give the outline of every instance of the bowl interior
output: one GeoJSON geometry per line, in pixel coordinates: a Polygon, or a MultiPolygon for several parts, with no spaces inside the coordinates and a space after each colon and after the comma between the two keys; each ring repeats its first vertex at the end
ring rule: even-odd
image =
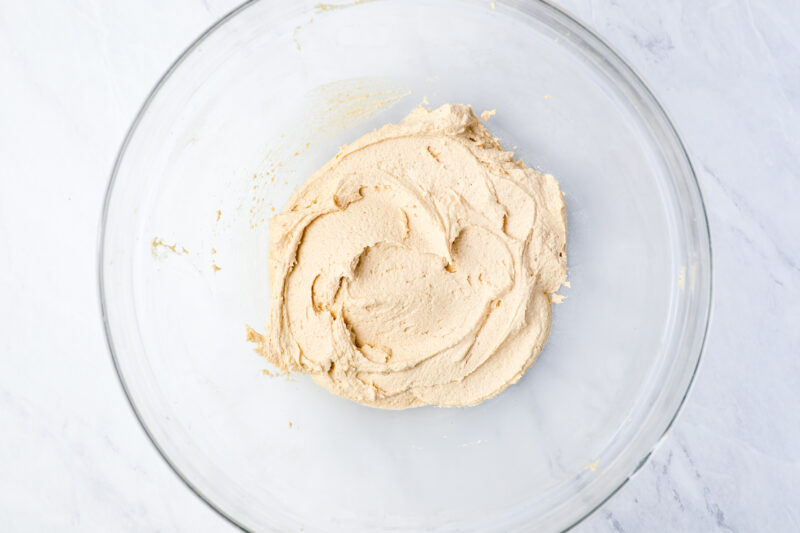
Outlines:
{"type": "Polygon", "coordinates": [[[137,121],[120,156],[107,200],[101,258],[102,291],[109,338],[123,382],[138,415],[159,449],[187,482],[218,510],[242,526],[254,529],[364,531],[565,528],[586,515],[625,481],[665,432],[684,397],[700,354],[707,318],[710,284],[708,236],[699,192],[681,144],[653,97],[618,57],[578,24],[550,6],[536,2],[441,0],[383,0],[339,6],[264,0],[240,8],[193,46],[161,83],[137,121]],[[270,300],[267,273],[268,219],[298,187],[342,145],[387,122],[397,121],[423,101],[429,104],[468,103],[477,111],[498,109],[486,126],[529,165],[557,176],[567,197],[569,288],[561,289],[566,300],[555,308],[550,341],[526,377],[498,397],[473,408],[421,408],[398,412],[369,409],[328,394],[306,377],[271,377],[261,372],[268,367],[245,341],[245,323],[262,331],[270,300]]]}

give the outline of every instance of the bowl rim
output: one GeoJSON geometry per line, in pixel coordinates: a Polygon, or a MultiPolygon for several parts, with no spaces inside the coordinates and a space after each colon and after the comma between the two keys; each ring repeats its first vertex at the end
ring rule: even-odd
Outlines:
{"type": "MultiPolygon", "coordinates": [[[[636,69],[607,41],[569,12],[548,0],[511,0],[514,4],[538,4],[576,27],[592,40],[599,50],[607,53],[615,59],[620,67],[639,85],[655,112],[661,116],[669,134],[673,136],[681,157],[687,165],[690,194],[696,195],[700,227],[705,230],[700,236],[707,244],[707,270],[697,274],[704,275],[708,286],[706,307],[697,309],[701,314],[699,319],[704,321],[696,360],[684,392],[672,416],[653,445],[636,464],[633,470],[612,490],[594,506],[568,526],[564,531],[572,529],[592,515],[624,487],[631,478],[639,472],[663,441],[685,406],[688,396],[692,390],[706,347],[713,310],[714,283],[713,250],[709,221],[701,188],[686,145],[671,118],[653,91],[636,69]]],[[[182,472],[158,443],[133,399],[131,392],[121,369],[110,328],[105,292],[104,247],[109,208],[118,172],[127,149],[140,123],[155,97],[173,74],[193,51],[220,27],[250,7],[265,0],[246,0],[223,16],[202,32],[189,46],[184,49],[157,81],[141,105],[125,135],[116,156],[104,197],[101,216],[98,227],[96,247],[98,275],[98,297],[106,342],[117,377],[129,405],[147,438],[164,461],[183,483],[206,505],[233,526],[243,531],[249,531],[242,523],[214,503],[182,472]]]]}

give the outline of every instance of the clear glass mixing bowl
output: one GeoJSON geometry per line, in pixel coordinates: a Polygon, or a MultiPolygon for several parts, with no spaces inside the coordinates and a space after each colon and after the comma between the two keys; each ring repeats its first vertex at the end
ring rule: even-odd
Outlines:
{"type": "Polygon", "coordinates": [[[246,529],[285,531],[540,531],[567,529],[600,505],[637,470],[669,427],[686,394],[699,360],[709,317],[712,278],[709,235],[700,192],[682,143],[654,96],[625,62],[585,27],[549,4],[531,0],[382,0],[336,5],[262,0],[239,7],[199,38],[162,78],[139,113],[120,152],[108,189],[100,246],[100,284],[108,341],[123,385],[140,420],[156,447],[189,487],[232,522],[246,529]],[[399,120],[425,98],[430,104],[469,103],[478,111],[498,109],[487,127],[528,164],[556,175],[567,194],[570,282],[564,303],[556,306],[549,344],[522,381],[494,399],[472,408],[423,408],[394,412],[367,408],[330,395],[306,377],[271,377],[262,373],[266,364],[245,341],[245,323],[262,330],[268,309],[267,220],[292,191],[343,144],[382,124],[399,120]]]}

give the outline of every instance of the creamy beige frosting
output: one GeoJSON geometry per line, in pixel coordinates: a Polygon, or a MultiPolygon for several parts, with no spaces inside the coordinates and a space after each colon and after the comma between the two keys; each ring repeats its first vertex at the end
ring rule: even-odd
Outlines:
{"type": "Polygon", "coordinates": [[[292,196],[284,210],[270,221],[270,268],[271,306],[265,337],[249,329],[249,338],[259,343],[258,352],[282,370],[310,373],[315,381],[337,395],[371,406],[398,409],[428,404],[455,406],[473,405],[494,396],[518,380],[536,359],[548,337],[551,319],[551,296],[566,280],[566,224],[564,199],[555,178],[526,167],[501,147],[467,105],[445,105],[432,111],[419,107],[400,123],[387,125],[347,145],[292,196]]]}

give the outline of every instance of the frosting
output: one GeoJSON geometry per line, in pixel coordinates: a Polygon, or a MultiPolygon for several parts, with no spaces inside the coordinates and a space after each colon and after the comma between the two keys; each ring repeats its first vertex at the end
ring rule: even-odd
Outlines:
{"type": "Polygon", "coordinates": [[[468,105],[444,105],[433,111],[419,107],[400,123],[387,125],[345,146],[292,196],[284,210],[270,220],[270,268],[271,306],[264,336],[249,329],[249,339],[258,343],[257,351],[282,370],[310,373],[316,382],[337,395],[371,406],[398,409],[428,404],[458,406],[477,404],[517,382],[538,356],[548,337],[551,319],[551,296],[566,280],[566,222],[563,195],[554,177],[526,167],[492,137],[468,105]]]}

